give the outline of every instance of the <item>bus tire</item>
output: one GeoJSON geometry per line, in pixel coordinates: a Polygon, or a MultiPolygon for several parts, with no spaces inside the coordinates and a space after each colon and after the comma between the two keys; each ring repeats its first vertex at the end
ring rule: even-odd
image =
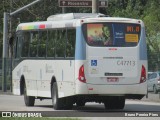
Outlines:
{"type": "Polygon", "coordinates": [[[60,104],[62,104],[61,100],[62,101],[59,97],[58,99],[58,91],[57,84],[55,81],[52,86],[52,103],[53,107],[55,110],[59,110],[62,109],[62,105],[60,104]]]}
{"type": "Polygon", "coordinates": [[[73,107],[73,99],[70,97],[66,97],[68,98],[64,98],[64,104],[65,102],[64,109],[67,110],[71,110],[73,107]]]}
{"type": "Polygon", "coordinates": [[[25,83],[24,86],[24,97],[25,105],[28,106],[34,106],[35,101],[35,97],[31,96],[27,96],[27,89],[25,83]]]}
{"type": "Polygon", "coordinates": [[[109,99],[104,102],[105,109],[115,109],[115,104],[114,100],[109,99]]]}
{"type": "Polygon", "coordinates": [[[125,105],[125,97],[119,97],[119,98],[116,104],[116,109],[123,109],[125,105]]]}

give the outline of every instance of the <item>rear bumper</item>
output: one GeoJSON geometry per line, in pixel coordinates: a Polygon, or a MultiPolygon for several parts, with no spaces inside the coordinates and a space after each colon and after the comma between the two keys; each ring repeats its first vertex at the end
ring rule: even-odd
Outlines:
{"type": "Polygon", "coordinates": [[[143,96],[147,94],[147,82],[145,82],[140,84],[136,84],[120,85],[101,85],[89,84],[81,83],[81,85],[77,86],[76,89],[76,94],[88,94],[90,95],[95,94],[107,96],[131,96],[138,95],[143,96]]]}

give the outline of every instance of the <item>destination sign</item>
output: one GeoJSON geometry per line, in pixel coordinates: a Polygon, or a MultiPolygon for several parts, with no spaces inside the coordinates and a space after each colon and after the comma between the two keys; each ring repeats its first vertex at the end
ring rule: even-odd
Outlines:
{"type": "MultiPolygon", "coordinates": [[[[59,0],[59,7],[92,7],[92,0],[59,0]]],[[[99,0],[99,7],[107,7],[108,5],[108,0],[99,0]]]]}

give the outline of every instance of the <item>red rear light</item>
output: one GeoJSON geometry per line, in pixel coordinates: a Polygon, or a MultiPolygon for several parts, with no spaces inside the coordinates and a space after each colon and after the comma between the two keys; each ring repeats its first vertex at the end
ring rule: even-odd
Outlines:
{"type": "Polygon", "coordinates": [[[146,80],[146,70],[144,66],[142,65],[141,73],[140,82],[141,83],[145,82],[146,80]]]}
{"type": "Polygon", "coordinates": [[[84,65],[82,65],[79,70],[79,76],[78,77],[79,81],[86,83],[86,81],[84,71],[84,65]]]}

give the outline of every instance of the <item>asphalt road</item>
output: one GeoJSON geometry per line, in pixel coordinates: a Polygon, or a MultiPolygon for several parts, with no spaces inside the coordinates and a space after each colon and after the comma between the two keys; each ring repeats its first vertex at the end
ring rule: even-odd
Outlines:
{"type": "MultiPolygon", "coordinates": [[[[126,100],[126,104],[124,109],[122,110],[105,110],[104,106],[103,104],[91,103],[87,103],[85,107],[76,107],[74,104],[73,110],[68,110],[62,111],[54,110],[52,107],[52,103],[51,99],[40,101],[38,98],[35,102],[35,106],[33,107],[26,107],[24,103],[23,96],[7,95],[1,94],[0,97],[0,110],[1,112],[6,111],[28,112],[41,112],[44,118],[45,116],[56,117],[107,117],[124,117],[126,113],[127,115],[129,112],[129,115],[133,113],[133,114],[140,113],[140,114],[145,113],[147,114],[152,113],[159,116],[160,118],[160,103],[158,102],[156,102],[150,101],[144,98],[143,100],[126,100]]],[[[152,93],[150,96],[154,96],[152,93]]]]}
{"type": "MultiPolygon", "coordinates": [[[[35,100],[35,106],[33,107],[27,107],[25,106],[23,96],[9,95],[0,94],[0,111],[55,111],[52,107],[52,100],[50,99],[46,99],[41,101],[38,99],[35,100]]],[[[124,109],[122,110],[117,110],[120,111],[159,111],[160,113],[160,103],[158,99],[158,95],[152,94],[150,94],[149,97],[150,99],[143,98],[145,99],[141,100],[126,100],[126,104],[124,109]],[[156,98],[157,95],[157,100],[153,100],[151,99],[156,98]]],[[[74,104],[73,110],[82,110],[87,111],[85,110],[92,111],[104,111],[105,109],[103,104],[93,103],[87,103],[85,107],[76,107],[74,104]]]]}

